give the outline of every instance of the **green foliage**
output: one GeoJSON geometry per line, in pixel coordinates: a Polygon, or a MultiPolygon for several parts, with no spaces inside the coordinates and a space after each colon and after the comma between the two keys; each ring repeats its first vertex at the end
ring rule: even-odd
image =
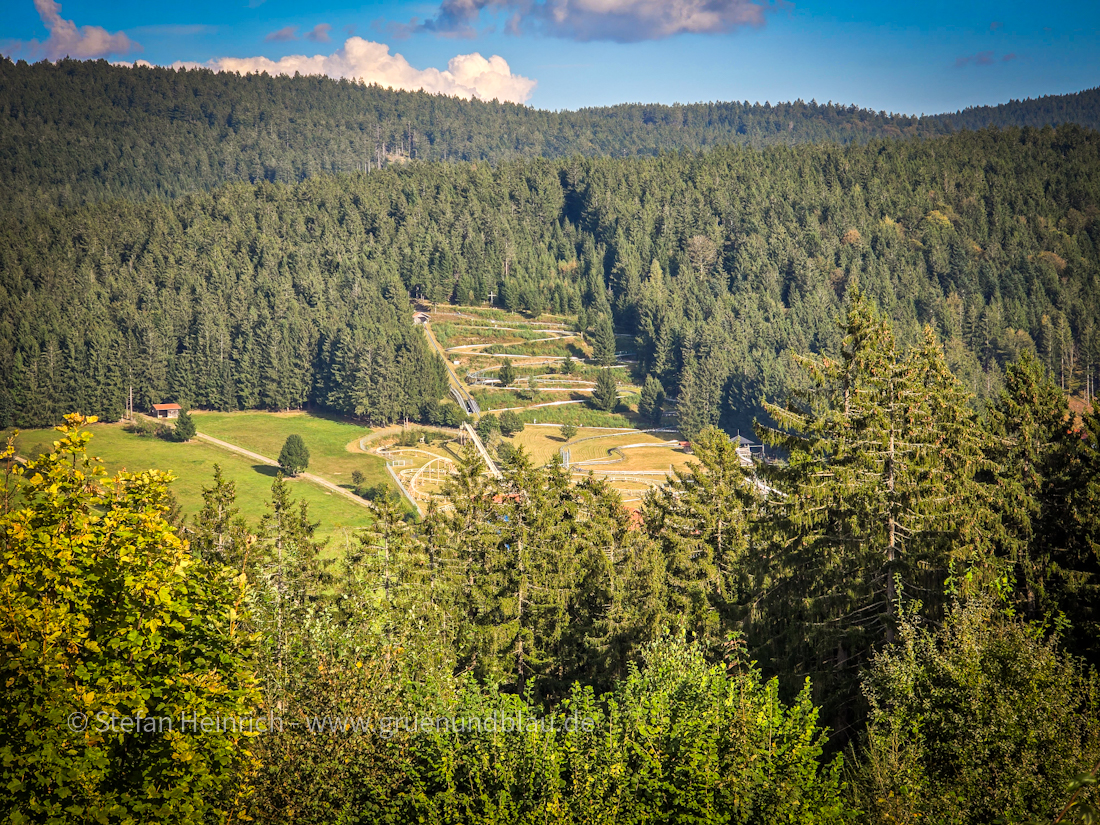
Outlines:
{"type": "Polygon", "coordinates": [[[21,507],[0,514],[0,682],[5,688],[0,710],[0,756],[5,784],[0,813],[7,822],[148,821],[183,823],[222,821],[245,814],[256,766],[250,736],[239,730],[186,730],[182,718],[254,719],[260,697],[251,663],[255,638],[245,631],[248,588],[237,572],[193,557],[166,521],[169,475],[154,471],[103,478],[105,472],[86,450],[91,435],[80,428],[93,420],[69,415],[52,454],[10,471],[21,484],[21,507]],[[127,731],[121,717],[146,717],[138,726],[159,725],[159,734],[127,731]]]}
{"type": "Polygon", "coordinates": [[[279,465],[286,474],[295,476],[307,469],[309,465],[309,451],[300,435],[292,434],[287,437],[278,459],[279,465]]]}
{"type": "Polygon", "coordinates": [[[173,436],[176,441],[183,442],[187,442],[194,438],[197,431],[193,420],[187,410],[181,410],[174,427],[173,436]]]}
{"type": "Polygon", "coordinates": [[[560,426],[560,435],[567,442],[576,436],[578,431],[577,425],[573,423],[566,423],[560,426]]]}
{"type": "Polygon", "coordinates": [[[560,369],[561,373],[565,375],[572,375],[576,368],[576,363],[571,355],[567,355],[561,364],[560,369]]]}
{"type": "Polygon", "coordinates": [[[195,517],[190,531],[192,552],[207,561],[228,566],[232,569],[246,571],[250,569],[248,558],[250,541],[248,528],[236,504],[236,483],[224,478],[220,465],[214,464],[214,486],[202,488],[203,507],[195,517]]]}
{"type": "Polygon", "coordinates": [[[511,410],[505,410],[500,417],[500,431],[503,436],[510,437],[523,431],[525,424],[516,412],[511,410]]]}
{"type": "Polygon", "coordinates": [[[950,371],[930,329],[920,344],[907,352],[898,351],[892,331],[867,298],[856,292],[849,309],[839,358],[800,356],[795,359],[810,381],[810,389],[796,395],[786,407],[765,404],[777,428],[757,427],[761,439],[790,456],[786,462],[762,468],[764,477],[780,494],[768,496],[768,518],[762,534],[774,544],[771,579],[749,641],[769,639],[770,659],[821,662],[812,672],[816,684],[829,687],[834,702],[854,693],[853,668],[876,643],[893,637],[899,595],[910,587],[925,595],[926,617],[933,617],[943,600],[944,583],[953,569],[966,571],[973,588],[996,577],[990,540],[998,525],[990,504],[994,489],[977,475],[988,465],[983,452],[988,442],[966,392],[950,371]]]}
{"type": "Polygon", "coordinates": [[[462,585],[454,610],[462,623],[458,641],[459,660],[478,676],[520,692],[530,687],[539,695],[561,696],[575,679],[605,686],[611,677],[624,674],[632,649],[656,635],[663,610],[658,558],[650,541],[634,530],[614,491],[602,482],[589,478],[575,485],[560,464],[535,469],[522,450],[517,448],[503,468],[503,480],[487,479],[477,455],[470,451],[446,489],[455,509],[428,519],[434,546],[447,557],[440,562],[458,575],[462,585]]]}
{"type": "Polygon", "coordinates": [[[493,413],[488,413],[480,417],[475,427],[475,430],[482,441],[486,441],[491,437],[493,433],[501,431],[500,417],[493,413]]]}
{"type": "MultiPolygon", "coordinates": [[[[931,137],[963,129],[1077,123],[1094,129],[1100,126],[1097,90],[1032,99],[932,116],[890,115],[843,104],[715,102],[687,105],[629,104],[554,113],[521,106],[401,91],[322,77],[242,76],[199,69],[113,66],[104,61],[16,62],[0,59],[0,80],[8,112],[0,132],[1,183],[13,211],[56,206],[72,207],[102,198],[165,199],[235,181],[290,182],[310,176],[362,172],[421,161],[488,161],[491,166],[518,158],[634,155],[643,156],[732,144],[756,147],[814,142],[847,143],[885,137],[931,137]],[[123,157],[119,150],[120,134],[133,150],[123,157]]],[[[464,302],[470,290],[461,279],[452,288],[464,302]]],[[[528,299],[524,307],[535,314],[540,307],[528,299]]]]}
{"type": "Polygon", "coordinates": [[[591,339],[593,350],[593,358],[596,364],[602,367],[609,367],[615,363],[616,347],[616,341],[610,318],[606,315],[602,315],[597,319],[591,339]]]}
{"type": "Polygon", "coordinates": [[[832,325],[855,282],[877,300],[903,343],[918,340],[926,323],[942,338],[948,365],[980,400],[997,394],[1004,366],[1032,347],[1066,387],[1097,384],[1098,246],[1093,242],[1100,200],[1095,133],[1064,126],[1056,130],[965,133],[930,141],[753,150],[729,146],[677,157],[502,162],[494,167],[413,163],[364,175],[320,176],[292,184],[232,184],[174,201],[103,202],[75,210],[20,211],[0,220],[0,317],[22,318],[26,326],[0,329],[0,425],[53,424],[66,409],[119,410],[132,380],[137,405],[170,396],[214,410],[322,408],[380,424],[439,415],[447,388],[445,366],[410,319],[409,292],[447,299],[458,280],[481,301],[492,291],[518,306],[534,290],[553,312],[633,333],[639,382],[652,375],[677,402],[681,429],[690,439],[710,424],[748,432],[762,397],[777,399],[806,385],[787,353],[836,350],[843,335],[832,325]],[[861,243],[844,242],[854,228],[861,243]]]}
{"type": "Polygon", "coordinates": [[[474,823],[620,823],[625,822],[836,823],[854,820],[843,800],[839,758],[829,763],[822,757],[823,733],[806,689],[789,708],[779,701],[775,681],[764,683],[754,670],[709,666],[696,648],[667,642],[647,648],[643,668],[635,668],[605,696],[597,699],[589,688],[575,687],[554,716],[554,732],[538,726],[543,714],[521,698],[468,687],[458,696],[449,716],[521,720],[522,731],[507,733],[432,730],[409,738],[414,789],[394,798],[398,818],[404,821],[474,823]]]}
{"type": "Polygon", "coordinates": [[[750,529],[759,515],[762,499],[751,472],[742,465],[734,443],[717,428],[706,428],[693,443],[693,454],[699,461],[688,471],[675,471],[667,486],[648,494],[644,511],[646,530],[660,541],[665,561],[669,610],[679,632],[708,643],[718,643],[740,618],[739,603],[749,591],[749,572],[752,566],[747,557],[752,541],[750,529]]]}
{"type": "Polygon", "coordinates": [[[638,404],[638,413],[644,419],[657,426],[661,425],[662,413],[662,407],[664,400],[664,390],[660,382],[654,376],[650,375],[645,380],[638,404]]]}
{"type": "MultiPolygon", "coordinates": [[[[1100,681],[1094,671],[1086,671],[1022,621],[1007,618],[985,599],[954,605],[943,628],[936,633],[907,620],[900,625],[898,644],[876,655],[863,686],[871,711],[858,789],[872,821],[972,823],[1033,819],[1051,823],[1069,800],[1067,786],[1076,775],[1090,770],[1100,757],[1100,681]]],[[[1087,789],[1082,802],[1096,802],[1095,789],[1087,789]]]]}
{"type": "Polygon", "coordinates": [[[595,409],[610,412],[614,410],[618,404],[618,385],[610,368],[605,368],[599,372],[594,390],[590,398],[592,405],[595,409]]]}
{"type": "Polygon", "coordinates": [[[515,381],[516,373],[510,359],[505,358],[497,374],[501,387],[509,387],[515,381]]]}

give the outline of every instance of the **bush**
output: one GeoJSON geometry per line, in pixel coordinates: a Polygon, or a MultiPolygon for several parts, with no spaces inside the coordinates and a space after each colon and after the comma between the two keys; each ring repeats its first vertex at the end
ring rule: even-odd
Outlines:
{"type": "Polygon", "coordinates": [[[476,432],[483,442],[488,440],[494,432],[500,432],[500,421],[495,414],[490,413],[482,416],[479,420],[475,428],[476,432]]]}
{"type": "Polygon", "coordinates": [[[560,431],[561,436],[567,441],[568,441],[575,437],[578,431],[577,425],[573,423],[566,423],[561,426],[560,431]]]}
{"type": "Polygon", "coordinates": [[[1073,659],[1060,653],[1053,642],[1042,640],[1031,626],[1000,614],[989,600],[954,606],[943,629],[935,633],[906,622],[900,629],[900,643],[877,654],[863,687],[871,710],[858,789],[873,821],[960,823],[988,823],[1004,817],[1011,821],[1034,817],[1048,823],[1069,800],[1068,784],[1072,777],[1091,768],[1100,756],[1100,680],[1094,672],[1084,672],[1073,659]]]}
{"type": "Polygon", "coordinates": [[[730,677],[723,666],[709,666],[698,648],[667,642],[647,650],[644,669],[634,669],[610,694],[597,700],[591,688],[578,685],[553,716],[556,730],[531,724],[545,715],[516,695],[503,695],[468,681],[454,708],[440,708],[433,716],[525,720],[523,730],[499,733],[433,728],[400,741],[410,752],[407,787],[396,799],[375,801],[397,821],[470,823],[493,822],[549,822],[594,825],[628,822],[838,823],[853,820],[841,797],[840,758],[828,762],[822,755],[825,731],[819,727],[807,684],[792,706],[780,702],[777,681],[763,682],[757,672],[746,667],[730,677]]]}
{"type": "Polygon", "coordinates": [[[278,461],[279,465],[287,475],[295,476],[308,468],[310,457],[309,452],[301,437],[296,434],[291,434],[287,438],[280,453],[278,461]]]}

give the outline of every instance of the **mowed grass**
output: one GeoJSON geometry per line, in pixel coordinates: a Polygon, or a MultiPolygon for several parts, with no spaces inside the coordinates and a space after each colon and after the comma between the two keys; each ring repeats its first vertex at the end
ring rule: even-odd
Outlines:
{"type": "MultiPolygon", "coordinates": [[[[515,446],[522,446],[536,464],[545,464],[564,447],[570,451],[572,463],[593,459],[616,458],[617,454],[608,454],[609,449],[626,445],[644,443],[657,445],[672,438],[675,434],[651,434],[635,431],[617,433],[589,428],[580,428],[576,436],[567,444],[561,439],[559,428],[529,426],[510,439],[515,446]],[[595,436],[592,440],[582,440],[595,436]]],[[[663,446],[654,446],[628,449],[624,450],[625,461],[611,465],[596,465],[592,468],[620,471],[667,471],[670,464],[680,468],[691,460],[690,456],[677,449],[663,446]]]]}
{"type": "Polygon", "coordinates": [[[377,456],[348,450],[348,445],[372,433],[369,428],[335,418],[299,412],[282,413],[250,412],[221,413],[213,412],[195,412],[194,417],[197,431],[276,460],[288,436],[294,434],[301,436],[310,454],[309,472],[350,490],[353,486],[351,476],[356,469],[364,474],[367,486],[383,483],[393,485],[385,469],[385,460],[377,456]]]}
{"type": "MultiPolygon", "coordinates": [[[[226,479],[236,483],[237,507],[254,530],[265,512],[276,469],[200,441],[182,444],[126,433],[121,424],[96,424],[88,427],[93,436],[89,445],[90,454],[101,458],[109,474],[125,469],[132,472],[153,469],[169,471],[176,477],[170,488],[186,516],[191,517],[202,508],[202,487],[213,486],[213,464],[219,464],[226,479]]],[[[290,479],[293,497],[308,501],[311,518],[321,523],[318,532],[319,539],[332,538],[329,550],[346,545],[350,531],[367,526],[371,520],[368,510],[306,481],[290,479]]],[[[61,436],[54,429],[22,431],[16,443],[19,454],[29,459],[52,449],[52,443],[61,436]]]]}

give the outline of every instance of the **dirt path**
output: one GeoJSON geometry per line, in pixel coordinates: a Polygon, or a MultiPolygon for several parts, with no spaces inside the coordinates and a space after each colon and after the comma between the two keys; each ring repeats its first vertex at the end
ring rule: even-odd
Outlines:
{"type": "MultiPolygon", "coordinates": [[[[266,465],[278,467],[278,462],[267,457],[213,437],[200,433],[196,433],[196,438],[225,450],[230,451],[254,460],[266,465]]],[[[338,494],[362,507],[369,509],[367,502],[353,493],[316,475],[308,473],[302,473],[297,476],[320,486],[331,492],[338,494]]]]}

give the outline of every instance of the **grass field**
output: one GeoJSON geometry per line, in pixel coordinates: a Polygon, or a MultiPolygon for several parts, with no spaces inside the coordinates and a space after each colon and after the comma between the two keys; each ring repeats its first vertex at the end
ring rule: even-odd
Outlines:
{"type": "Polygon", "coordinates": [[[352,489],[351,473],[357,469],[364,474],[368,486],[380,483],[390,483],[384,461],[378,457],[348,450],[348,445],[372,433],[368,428],[335,418],[299,412],[281,413],[252,412],[219,413],[215,412],[195,412],[194,419],[198,431],[276,460],[287,437],[293,433],[301,436],[310,453],[309,472],[348,489],[352,489]]]}
{"type": "MultiPolygon", "coordinates": [[[[170,486],[185,515],[192,516],[202,507],[202,487],[212,485],[213,464],[220,464],[226,479],[236,483],[238,508],[251,525],[256,525],[264,513],[276,469],[199,441],[182,444],[126,433],[120,424],[95,424],[90,427],[93,437],[89,446],[90,453],[102,458],[109,474],[124,469],[131,471],[157,469],[169,471],[178,478],[170,486]]],[[[313,520],[322,522],[317,532],[321,538],[331,538],[330,547],[345,545],[348,531],[369,525],[371,519],[367,510],[304,480],[291,480],[293,495],[308,502],[313,520]]],[[[17,439],[19,454],[31,458],[50,449],[59,434],[51,429],[24,431],[17,439]]]]}

